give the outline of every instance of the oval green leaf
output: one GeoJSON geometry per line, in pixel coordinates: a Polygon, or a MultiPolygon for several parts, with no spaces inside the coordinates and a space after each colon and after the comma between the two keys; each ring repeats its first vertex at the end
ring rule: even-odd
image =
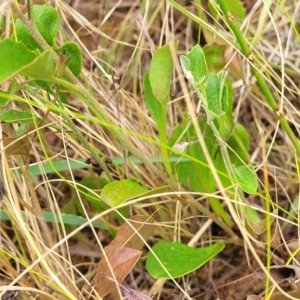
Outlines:
{"type": "Polygon", "coordinates": [[[101,193],[101,197],[109,206],[114,207],[115,207],[123,203],[128,200],[138,197],[148,192],[148,189],[147,189],[139,184],[130,180],[121,180],[123,181],[118,181],[112,182],[106,185],[103,189],[101,193]]]}
{"type": "Polygon", "coordinates": [[[168,101],[170,92],[170,86],[173,69],[173,62],[172,55],[171,51],[175,51],[178,47],[178,40],[171,45],[166,45],[159,48],[154,54],[150,64],[149,74],[149,78],[152,89],[153,94],[159,102],[165,103],[168,101]]]}
{"type": "Polygon", "coordinates": [[[195,45],[192,49],[187,55],[188,60],[189,58],[190,63],[190,67],[189,71],[192,73],[195,83],[200,83],[202,80],[207,74],[208,68],[207,70],[207,65],[205,57],[202,49],[199,45],[195,45]]]}
{"type": "MultiPolygon", "coordinates": [[[[98,195],[100,195],[100,189],[104,188],[108,183],[104,178],[91,176],[93,177],[87,177],[83,178],[78,187],[83,196],[86,201],[93,210],[100,213],[110,208],[110,206],[101,199],[98,195]]],[[[124,219],[119,215],[121,215],[125,218],[129,218],[129,206],[118,209],[118,213],[114,212],[112,213],[116,219],[120,220],[124,219]]],[[[78,207],[78,211],[82,211],[81,203],[76,196],[76,203],[78,207]]]]}
{"type": "Polygon", "coordinates": [[[224,249],[225,245],[223,242],[219,242],[207,247],[199,248],[193,248],[178,242],[173,242],[165,240],[162,240],[155,245],[151,248],[159,260],[159,262],[156,258],[151,252],[147,259],[146,264],[147,271],[155,278],[177,278],[183,276],[192,272],[201,267],[215,256],[224,249]],[[164,267],[163,269],[162,264],[164,267]],[[168,272],[167,274],[166,269],[168,272]]]}

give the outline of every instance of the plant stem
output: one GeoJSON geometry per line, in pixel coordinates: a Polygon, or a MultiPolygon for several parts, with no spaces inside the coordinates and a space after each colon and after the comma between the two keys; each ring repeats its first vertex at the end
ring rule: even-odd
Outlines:
{"type": "Polygon", "coordinates": [[[284,112],[279,107],[266,83],[266,82],[262,74],[254,64],[256,59],[252,54],[244,37],[237,24],[233,15],[229,9],[227,5],[225,0],[217,0],[224,14],[230,28],[234,34],[239,44],[244,55],[248,60],[250,64],[250,68],[252,73],[255,77],[260,88],[281,125],[281,126],[288,136],[295,149],[298,154],[300,154],[300,145],[299,141],[296,137],[291,128],[284,115],[284,112]]]}

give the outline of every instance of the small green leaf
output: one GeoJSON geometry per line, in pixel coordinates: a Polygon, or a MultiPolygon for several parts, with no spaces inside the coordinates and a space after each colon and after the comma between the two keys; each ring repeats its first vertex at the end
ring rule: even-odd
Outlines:
{"type": "Polygon", "coordinates": [[[103,189],[101,193],[101,197],[106,203],[112,207],[115,207],[121,204],[126,201],[140,196],[148,192],[148,189],[147,189],[139,184],[130,180],[121,180],[123,181],[118,181],[112,182],[106,185],[103,189]]]}
{"type": "Polygon", "coordinates": [[[228,141],[228,139],[232,136],[234,128],[233,114],[232,112],[233,94],[232,90],[233,91],[231,82],[227,76],[224,81],[223,93],[222,98],[222,106],[225,112],[222,116],[221,116],[217,118],[218,125],[219,123],[218,129],[223,141],[228,141]]]}
{"type": "Polygon", "coordinates": [[[32,121],[34,117],[32,114],[32,113],[25,111],[20,111],[12,109],[1,113],[0,114],[0,120],[1,122],[12,123],[27,123],[32,121]]]}
{"type": "Polygon", "coordinates": [[[238,184],[243,190],[249,194],[253,194],[256,193],[258,187],[258,183],[257,178],[252,169],[252,168],[242,165],[237,167],[233,168],[233,171],[238,184]]]}
{"type": "MultiPolygon", "coordinates": [[[[213,73],[212,72],[209,76],[207,81],[205,90],[207,99],[208,110],[213,114],[212,118],[213,120],[213,116],[220,117],[224,114],[227,109],[228,105],[228,95],[226,89],[226,88],[222,83],[220,77],[213,73]]],[[[210,121],[212,120],[208,120],[208,122],[210,121]]]]}
{"type": "Polygon", "coordinates": [[[60,51],[64,51],[63,52],[66,57],[71,56],[71,57],[67,65],[74,75],[77,77],[80,75],[82,68],[82,54],[80,49],[76,43],[68,42],[69,43],[65,43],[60,49],[60,51]]]}
{"type": "MultiPolygon", "coordinates": [[[[96,177],[87,177],[83,178],[78,187],[84,198],[93,210],[99,213],[109,209],[111,207],[100,198],[100,190],[104,188],[108,183],[108,181],[100,177],[96,177]]],[[[113,216],[117,219],[121,221],[124,219],[119,216],[121,215],[125,218],[129,218],[129,207],[126,206],[119,209],[118,210],[119,213],[113,211],[113,216]]],[[[81,204],[78,198],[76,198],[76,204],[80,212],[82,209],[81,204]]]]}
{"type": "Polygon", "coordinates": [[[0,43],[0,83],[19,73],[22,68],[30,63],[35,59],[36,55],[25,47],[24,43],[17,43],[10,40],[5,40],[0,43]]]}
{"type": "MultiPolygon", "coordinates": [[[[59,15],[57,11],[53,7],[42,5],[34,5],[33,10],[33,14],[34,22],[38,30],[49,45],[52,46],[54,45],[54,41],[59,28],[59,15]]],[[[16,22],[16,37],[18,41],[22,41],[29,49],[41,49],[37,43],[32,37],[23,23],[19,18],[16,22]]]]}
{"type": "Polygon", "coordinates": [[[153,94],[157,100],[165,104],[169,100],[171,77],[172,79],[173,65],[173,61],[171,51],[175,51],[178,47],[178,40],[171,45],[166,45],[161,47],[156,51],[151,60],[149,72],[149,82],[150,82],[153,94]]]}
{"type": "Polygon", "coordinates": [[[188,60],[189,58],[190,63],[190,67],[189,71],[192,73],[195,83],[198,84],[204,79],[207,74],[207,65],[205,57],[202,49],[199,45],[195,45],[192,49],[187,55],[188,60]]]}
{"type": "Polygon", "coordinates": [[[219,242],[207,247],[199,248],[198,249],[190,247],[178,242],[173,242],[162,240],[155,244],[152,249],[158,259],[151,253],[147,259],[146,264],[147,271],[155,278],[177,278],[183,276],[192,272],[201,267],[215,256],[224,249],[225,245],[223,242],[219,242]],[[166,268],[169,273],[169,275],[165,270],[166,268]],[[160,265],[162,264],[165,268],[165,269],[160,265]]]}

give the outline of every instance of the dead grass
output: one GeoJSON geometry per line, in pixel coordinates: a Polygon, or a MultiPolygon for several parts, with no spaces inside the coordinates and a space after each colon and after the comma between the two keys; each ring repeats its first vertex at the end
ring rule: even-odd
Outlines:
{"type": "MultiPolygon", "coordinates": [[[[129,130],[126,134],[137,149],[149,157],[160,156],[160,148],[152,141],[159,141],[156,125],[146,109],[142,87],[143,77],[149,66],[154,48],[177,39],[180,43],[178,54],[186,54],[198,41],[198,26],[163,1],[57,1],[52,3],[60,13],[64,32],[68,40],[77,42],[82,49],[84,60],[84,81],[115,124],[129,130]],[[148,40],[137,24],[136,8],[139,13],[152,40],[148,40]]],[[[111,237],[105,230],[85,229],[49,224],[47,231],[39,221],[39,216],[32,214],[25,220],[21,218],[21,209],[33,200],[27,180],[11,178],[11,169],[25,163],[10,155],[7,166],[2,158],[2,173],[6,183],[4,205],[14,222],[0,222],[0,246],[1,282],[17,283],[22,289],[20,299],[83,299],[95,272],[95,267],[105,246],[109,244],[111,237]]],[[[153,215],[157,223],[157,231],[149,243],[153,244],[160,237],[179,240],[196,247],[218,240],[227,240],[227,247],[219,256],[192,274],[176,281],[191,299],[209,299],[213,300],[246,299],[247,295],[263,293],[265,283],[254,276],[253,271],[267,259],[265,247],[267,238],[249,234],[243,221],[243,215],[235,215],[234,237],[230,236],[220,227],[186,203],[191,191],[185,190],[183,194],[174,193],[154,200],[145,208],[132,208],[132,214],[153,215]],[[166,202],[162,211],[156,211],[162,200],[166,202]]],[[[264,100],[244,62],[237,61],[239,69],[244,67],[243,78],[236,78],[230,74],[235,90],[235,120],[243,125],[249,133],[251,143],[250,158],[261,181],[260,194],[268,194],[281,209],[274,211],[275,218],[272,245],[271,264],[285,264],[289,257],[288,242],[293,239],[298,240],[298,229],[295,223],[287,223],[284,209],[288,211],[299,192],[299,171],[293,150],[285,134],[278,125],[276,118],[264,100]]],[[[294,22],[298,15],[298,3],[271,9],[274,14],[266,17],[255,50],[264,60],[271,88],[286,110],[286,117],[292,125],[296,135],[299,136],[299,51],[298,24],[294,22]]],[[[56,125],[55,131],[49,127],[39,129],[43,136],[44,150],[39,139],[31,140],[30,163],[71,158],[91,157],[89,152],[75,140],[68,127],[58,115],[50,112],[46,120],[56,125]]],[[[62,177],[51,175],[29,178],[42,208],[56,212],[72,212],[77,191],[73,186],[92,170],[68,171],[62,177]]],[[[143,258],[134,269],[126,281],[132,288],[155,293],[155,299],[184,299],[183,295],[171,280],[161,285],[147,274],[143,258]]],[[[75,123],[88,141],[108,157],[125,156],[129,155],[114,139],[105,127],[80,117],[75,123]]],[[[197,105],[196,101],[188,99],[189,87],[177,65],[172,85],[174,97],[170,102],[168,110],[168,134],[182,121],[189,105],[195,110],[197,105]]],[[[144,166],[127,164],[113,171],[119,179],[134,178],[152,190],[165,183],[144,166]]],[[[247,18],[241,21],[244,30],[249,38],[256,34],[263,4],[258,1],[253,8],[249,5],[247,18]]],[[[74,95],[69,96],[70,109],[78,111],[84,110],[87,116],[92,113],[74,95]]],[[[119,221],[107,213],[97,218],[116,228],[120,225],[119,221]]],[[[258,197],[248,197],[251,203],[264,210],[262,202],[258,197]]],[[[227,30],[220,27],[216,43],[221,41],[220,36],[232,36],[227,30]]],[[[195,199],[208,208],[204,195],[196,195],[195,199]]],[[[80,202],[90,217],[96,215],[85,203],[80,202]]],[[[191,12],[197,13],[197,4],[185,3],[191,12]]],[[[37,112],[43,116],[47,111],[42,103],[37,112]]],[[[290,290],[292,285],[286,284],[283,289],[290,290]]],[[[205,39],[203,35],[200,42],[203,47],[205,39]]],[[[163,166],[158,166],[164,173],[163,166]]],[[[214,27],[212,21],[208,26],[214,27]]]]}

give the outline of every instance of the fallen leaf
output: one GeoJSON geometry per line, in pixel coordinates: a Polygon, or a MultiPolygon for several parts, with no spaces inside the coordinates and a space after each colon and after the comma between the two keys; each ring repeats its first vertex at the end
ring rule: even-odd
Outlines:
{"type": "Polygon", "coordinates": [[[93,282],[94,287],[101,297],[103,297],[108,294],[112,292],[116,286],[115,282],[113,282],[106,278],[108,276],[114,278],[119,282],[122,282],[132,269],[135,265],[139,259],[142,253],[141,251],[133,249],[122,247],[124,248],[117,248],[111,251],[106,254],[107,258],[103,257],[99,263],[97,267],[97,272],[93,282]]]}

